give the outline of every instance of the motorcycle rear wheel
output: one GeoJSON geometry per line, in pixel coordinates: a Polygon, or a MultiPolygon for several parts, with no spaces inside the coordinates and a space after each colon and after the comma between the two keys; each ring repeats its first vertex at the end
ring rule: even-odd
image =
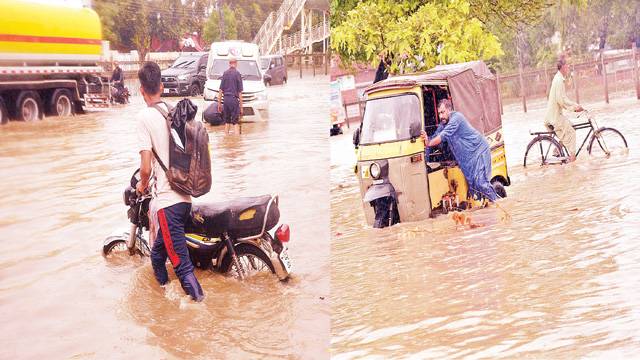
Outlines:
{"type": "MultiPolygon", "coordinates": [[[[234,248],[238,259],[244,269],[245,275],[245,279],[250,278],[261,273],[265,273],[268,272],[275,275],[275,271],[269,258],[259,249],[254,246],[246,244],[240,244],[234,248]]],[[[230,254],[227,254],[224,258],[221,265],[220,270],[223,273],[227,273],[235,278],[240,279],[237,269],[231,258],[230,254]]]]}

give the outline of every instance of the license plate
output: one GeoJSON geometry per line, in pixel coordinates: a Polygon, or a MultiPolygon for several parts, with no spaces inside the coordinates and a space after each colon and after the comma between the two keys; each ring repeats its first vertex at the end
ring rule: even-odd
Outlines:
{"type": "Polygon", "coordinates": [[[285,246],[279,255],[279,257],[287,273],[290,273],[291,271],[292,266],[291,261],[288,254],[287,248],[285,246]]]}

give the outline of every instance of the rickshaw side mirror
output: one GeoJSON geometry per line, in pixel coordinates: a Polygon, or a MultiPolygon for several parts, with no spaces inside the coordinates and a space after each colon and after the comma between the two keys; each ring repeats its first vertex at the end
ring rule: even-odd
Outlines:
{"type": "Polygon", "coordinates": [[[353,138],[353,143],[355,148],[357,149],[359,145],[360,139],[360,137],[361,127],[359,127],[354,131],[353,138]]]}
{"type": "Polygon", "coordinates": [[[410,126],[410,136],[413,142],[414,141],[419,137],[420,137],[422,132],[421,125],[420,123],[411,123],[410,126]]]}

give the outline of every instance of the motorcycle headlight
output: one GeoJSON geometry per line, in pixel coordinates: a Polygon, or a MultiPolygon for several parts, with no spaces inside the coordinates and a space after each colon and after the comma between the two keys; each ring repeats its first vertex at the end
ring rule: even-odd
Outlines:
{"type": "Polygon", "coordinates": [[[180,75],[176,78],[178,78],[178,80],[182,80],[183,81],[188,79],[188,75],[186,74],[184,75],[180,75]]]}
{"type": "Polygon", "coordinates": [[[369,171],[373,179],[378,179],[380,176],[381,171],[380,166],[376,163],[375,162],[370,165],[369,171]]]}

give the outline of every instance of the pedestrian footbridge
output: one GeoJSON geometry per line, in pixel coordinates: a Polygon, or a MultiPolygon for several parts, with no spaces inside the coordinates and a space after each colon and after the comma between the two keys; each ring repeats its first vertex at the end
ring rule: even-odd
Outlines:
{"type": "Polygon", "coordinates": [[[323,52],[326,52],[329,33],[328,0],[284,0],[278,10],[270,13],[253,40],[259,47],[261,54],[279,54],[286,55],[296,53],[311,53],[313,43],[323,42],[323,52]],[[299,21],[299,31],[291,32],[297,21],[299,21]]]}

